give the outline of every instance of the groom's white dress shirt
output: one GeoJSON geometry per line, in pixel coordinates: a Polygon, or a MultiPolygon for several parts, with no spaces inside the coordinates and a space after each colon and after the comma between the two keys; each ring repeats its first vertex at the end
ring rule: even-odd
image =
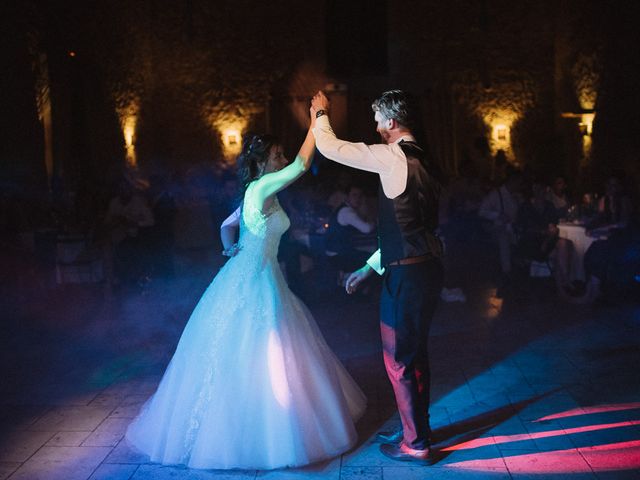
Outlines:
{"type": "MultiPolygon", "coordinates": [[[[313,130],[318,150],[326,157],[344,165],[379,174],[383,192],[388,198],[392,199],[403,193],[406,188],[407,180],[407,158],[399,145],[399,141],[416,141],[412,135],[404,135],[392,144],[381,144],[367,145],[363,143],[354,143],[338,139],[332,129],[327,115],[323,115],[316,119],[316,124],[313,130]]],[[[379,249],[366,261],[377,273],[381,274],[385,271],[381,264],[380,251],[379,249]]]]}

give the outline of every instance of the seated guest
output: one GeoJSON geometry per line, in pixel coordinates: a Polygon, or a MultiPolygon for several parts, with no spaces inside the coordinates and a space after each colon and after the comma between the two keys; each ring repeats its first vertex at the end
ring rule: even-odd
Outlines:
{"type": "Polygon", "coordinates": [[[552,262],[554,267],[558,287],[565,290],[569,289],[569,266],[571,241],[559,237],[558,220],[558,212],[552,203],[546,199],[545,186],[540,183],[534,182],[531,187],[529,198],[523,203],[519,209],[515,228],[518,235],[518,241],[516,247],[517,256],[523,259],[541,262],[552,262]]]}
{"type": "Polygon", "coordinates": [[[107,264],[112,263],[113,270],[107,265],[108,272],[117,276],[112,280],[138,282],[149,273],[149,233],[155,222],[153,213],[146,198],[127,181],[123,179],[118,186],[117,194],[110,201],[104,223],[108,236],[109,247],[107,253],[107,264]]]}
{"type": "Polygon", "coordinates": [[[596,241],[590,245],[584,257],[584,268],[588,278],[584,291],[581,295],[575,295],[569,299],[575,303],[587,303],[592,302],[603,296],[609,299],[616,298],[621,299],[630,292],[635,283],[636,287],[640,278],[640,222],[636,221],[628,224],[626,228],[614,230],[606,239],[596,241]]]}
{"type": "MultiPolygon", "coordinates": [[[[490,191],[482,201],[477,215],[487,222],[487,229],[498,249],[501,270],[503,277],[509,276],[512,268],[511,259],[512,246],[515,242],[515,237],[513,226],[516,220],[520,201],[519,197],[523,178],[521,173],[517,171],[511,171],[505,181],[501,186],[490,191]]],[[[507,280],[503,278],[502,283],[507,280]]]]}
{"type": "Polygon", "coordinates": [[[290,220],[290,227],[281,237],[277,256],[280,263],[283,264],[285,276],[290,289],[299,296],[303,296],[303,269],[302,256],[310,257],[311,255],[307,246],[304,241],[297,237],[295,232],[305,230],[309,233],[308,217],[307,212],[312,209],[307,200],[302,194],[301,190],[295,185],[286,189],[278,194],[278,198],[280,203],[290,220]]]}
{"type": "Polygon", "coordinates": [[[632,205],[630,198],[625,194],[621,179],[618,175],[610,175],[605,184],[605,193],[600,199],[597,206],[596,216],[590,223],[588,227],[589,230],[597,229],[603,231],[611,231],[617,229],[623,229],[627,227],[631,219],[632,205]]]}
{"type": "Polygon", "coordinates": [[[565,177],[561,175],[557,175],[554,179],[549,190],[546,194],[546,199],[552,203],[559,219],[563,219],[566,218],[569,210],[570,204],[569,198],[567,192],[567,182],[565,177]]]}
{"type": "Polygon", "coordinates": [[[331,178],[331,189],[325,201],[332,211],[343,205],[346,201],[348,188],[351,182],[351,177],[349,173],[343,170],[339,170],[336,176],[331,178]]]}
{"type": "Polygon", "coordinates": [[[516,249],[521,257],[538,261],[546,261],[553,250],[558,240],[558,214],[553,204],[546,199],[544,186],[539,183],[533,183],[529,197],[521,206],[518,211],[515,227],[518,237],[516,249]]]}
{"type": "Polygon", "coordinates": [[[336,257],[338,267],[342,270],[350,272],[362,265],[368,258],[371,252],[357,249],[355,239],[358,234],[371,234],[375,228],[375,224],[365,219],[361,212],[364,205],[364,198],[363,189],[353,184],[347,191],[347,197],[345,202],[335,210],[329,220],[326,236],[326,252],[328,256],[336,257]]]}
{"type": "Polygon", "coordinates": [[[625,194],[620,175],[610,175],[605,184],[605,194],[598,202],[596,215],[587,228],[592,235],[597,231],[598,235],[607,237],[591,244],[584,256],[584,267],[588,279],[584,294],[575,299],[576,302],[584,303],[596,300],[602,294],[611,296],[615,292],[624,292],[624,286],[636,281],[640,273],[640,228],[638,220],[632,221],[633,206],[629,197],[625,194]]]}

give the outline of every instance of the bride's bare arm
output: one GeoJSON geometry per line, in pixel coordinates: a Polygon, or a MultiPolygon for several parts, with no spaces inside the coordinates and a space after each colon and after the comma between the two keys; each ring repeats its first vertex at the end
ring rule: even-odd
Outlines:
{"type": "Polygon", "coordinates": [[[266,174],[257,180],[254,189],[254,193],[257,197],[256,202],[261,209],[267,200],[272,198],[275,194],[287,187],[304,174],[309,168],[311,164],[315,150],[315,139],[310,127],[307,133],[306,137],[293,162],[287,166],[278,171],[266,174]]]}
{"type": "Polygon", "coordinates": [[[236,238],[240,220],[241,211],[241,207],[238,207],[235,211],[224,220],[220,228],[220,234],[223,247],[223,255],[229,256],[233,256],[235,252],[233,247],[236,246],[236,238]]]}

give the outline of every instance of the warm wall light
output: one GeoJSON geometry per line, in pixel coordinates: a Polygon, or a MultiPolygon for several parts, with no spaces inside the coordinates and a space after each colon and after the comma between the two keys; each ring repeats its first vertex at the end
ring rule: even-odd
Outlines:
{"type": "Polygon", "coordinates": [[[577,119],[578,121],[578,128],[582,138],[582,143],[583,157],[581,161],[581,165],[584,166],[588,165],[591,155],[592,143],[592,139],[591,137],[593,129],[593,123],[595,119],[596,112],[592,110],[583,111],[579,113],[567,112],[561,114],[562,118],[577,119]]]}
{"type": "Polygon", "coordinates": [[[581,122],[579,123],[579,127],[582,134],[589,136],[592,134],[593,122],[595,117],[595,113],[586,113],[581,115],[581,122]]]}
{"type": "Polygon", "coordinates": [[[496,125],[494,128],[495,132],[495,136],[496,140],[501,141],[506,141],[508,138],[508,127],[504,125],[496,125]]]}
{"type": "Polygon", "coordinates": [[[134,139],[136,120],[136,116],[130,116],[125,119],[123,129],[123,133],[126,147],[134,147],[134,139]]]}
{"type": "Polygon", "coordinates": [[[505,153],[509,161],[514,161],[514,157],[511,142],[511,130],[513,125],[519,118],[517,112],[506,109],[488,109],[483,118],[484,123],[488,129],[489,138],[488,138],[492,156],[501,150],[505,153]]]}
{"type": "Polygon", "coordinates": [[[117,107],[117,111],[124,140],[124,145],[126,152],[126,160],[128,167],[137,168],[137,161],[135,148],[136,136],[138,126],[140,103],[138,97],[128,96],[125,101],[121,101],[119,106],[117,107]]]}
{"type": "Polygon", "coordinates": [[[224,145],[227,148],[233,149],[238,147],[240,143],[241,134],[239,130],[235,129],[225,129],[222,136],[224,145]]]}
{"type": "Polygon", "coordinates": [[[136,116],[131,115],[131,116],[126,117],[123,123],[123,132],[125,143],[127,164],[132,167],[134,167],[137,165],[137,161],[134,142],[136,125],[137,120],[136,116]]]}
{"type": "Polygon", "coordinates": [[[492,125],[492,138],[493,142],[498,149],[504,149],[510,145],[510,128],[508,125],[501,123],[496,123],[492,125]]]}
{"type": "Polygon", "coordinates": [[[242,146],[242,136],[246,126],[246,121],[239,119],[232,119],[227,121],[221,120],[214,123],[214,127],[220,137],[223,149],[223,154],[226,159],[230,161],[241,152],[242,146]]]}
{"type": "Polygon", "coordinates": [[[584,111],[580,113],[576,113],[566,112],[560,115],[564,118],[571,118],[578,119],[579,121],[578,125],[580,132],[583,136],[591,136],[593,128],[593,123],[595,119],[596,113],[593,111],[584,111]]]}
{"type": "Polygon", "coordinates": [[[226,163],[231,164],[242,150],[242,137],[246,131],[249,122],[254,111],[241,104],[237,105],[229,103],[221,102],[219,104],[213,105],[206,105],[202,107],[202,112],[203,119],[211,130],[214,144],[214,151],[221,150],[223,159],[226,163]]]}

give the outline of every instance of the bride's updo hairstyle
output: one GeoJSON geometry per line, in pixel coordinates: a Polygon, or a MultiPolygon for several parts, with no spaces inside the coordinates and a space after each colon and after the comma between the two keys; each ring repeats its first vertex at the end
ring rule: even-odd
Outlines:
{"type": "Polygon", "coordinates": [[[273,146],[279,144],[278,140],[275,136],[268,134],[259,135],[253,134],[249,134],[244,137],[242,150],[237,159],[238,177],[244,191],[252,181],[260,177],[265,169],[269,154],[273,146]]]}

